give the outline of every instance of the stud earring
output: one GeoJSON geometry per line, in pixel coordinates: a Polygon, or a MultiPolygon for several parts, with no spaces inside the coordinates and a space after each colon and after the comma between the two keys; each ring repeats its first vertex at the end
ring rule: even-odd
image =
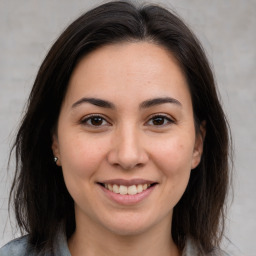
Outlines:
{"type": "Polygon", "coordinates": [[[54,157],[54,162],[57,163],[58,159],[58,157],[54,157]]]}

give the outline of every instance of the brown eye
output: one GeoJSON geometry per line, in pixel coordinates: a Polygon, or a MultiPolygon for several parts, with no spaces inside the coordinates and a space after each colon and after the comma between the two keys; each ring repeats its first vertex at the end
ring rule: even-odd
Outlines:
{"type": "Polygon", "coordinates": [[[91,125],[96,126],[98,126],[102,125],[103,122],[103,118],[99,117],[93,117],[90,119],[91,125]]]}
{"type": "Polygon", "coordinates": [[[82,124],[87,126],[94,127],[98,127],[105,126],[109,124],[103,117],[99,116],[90,116],[81,121],[82,124]]]}
{"type": "Polygon", "coordinates": [[[174,123],[174,121],[168,117],[164,115],[158,115],[153,117],[148,121],[148,123],[147,124],[151,126],[164,126],[169,124],[174,123]]]}
{"type": "Polygon", "coordinates": [[[155,119],[154,117],[152,121],[153,125],[163,125],[165,121],[165,118],[163,117],[156,117],[155,119]]]}

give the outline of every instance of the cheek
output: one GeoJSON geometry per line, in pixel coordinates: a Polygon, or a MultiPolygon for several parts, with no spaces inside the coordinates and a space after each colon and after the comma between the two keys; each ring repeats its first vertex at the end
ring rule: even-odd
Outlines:
{"type": "Polygon", "coordinates": [[[91,191],[91,187],[94,183],[95,179],[94,180],[95,175],[100,168],[101,163],[104,158],[104,153],[106,149],[101,146],[100,147],[101,143],[97,142],[86,137],[82,134],[70,137],[66,137],[61,140],[60,149],[62,168],[64,178],[66,186],[72,198],[79,204],[82,202],[87,202],[87,197],[84,196],[84,191],[91,191]]]}
{"type": "Polygon", "coordinates": [[[166,205],[166,202],[170,202],[167,205],[174,207],[178,203],[184,192],[187,186],[190,177],[191,169],[191,160],[192,152],[191,148],[186,143],[176,140],[162,145],[162,147],[155,150],[158,153],[155,156],[157,160],[155,162],[159,171],[163,174],[161,180],[164,185],[162,194],[166,196],[161,198],[163,205],[166,205]]]}
{"type": "Polygon", "coordinates": [[[190,171],[191,164],[193,152],[193,146],[187,141],[183,139],[174,139],[170,140],[167,140],[163,143],[156,145],[155,144],[154,150],[155,154],[155,159],[157,163],[162,170],[166,172],[170,175],[175,175],[184,172],[190,171]]]}
{"type": "Polygon", "coordinates": [[[99,168],[99,166],[104,158],[105,154],[106,148],[100,145],[106,145],[107,142],[103,143],[98,141],[94,139],[89,138],[82,133],[70,138],[66,138],[62,140],[62,144],[60,146],[60,152],[61,156],[62,168],[64,173],[69,173],[70,175],[77,176],[80,178],[87,178],[93,175],[95,171],[99,168]]]}

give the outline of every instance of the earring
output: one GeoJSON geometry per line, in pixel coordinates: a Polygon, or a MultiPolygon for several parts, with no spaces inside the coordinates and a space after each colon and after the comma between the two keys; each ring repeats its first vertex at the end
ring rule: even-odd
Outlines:
{"type": "Polygon", "coordinates": [[[54,162],[57,163],[58,159],[58,157],[54,157],[54,162]]]}

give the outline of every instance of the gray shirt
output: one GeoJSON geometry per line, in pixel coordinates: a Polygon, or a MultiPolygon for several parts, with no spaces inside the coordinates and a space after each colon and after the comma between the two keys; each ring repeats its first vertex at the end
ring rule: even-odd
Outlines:
{"type": "MultiPolygon", "coordinates": [[[[65,235],[64,232],[58,232],[54,245],[54,254],[52,253],[41,253],[35,252],[35,251],[28,241],[28,235],[13,240],[4,246],[0,249],[0,256],[53,256],[51,255],[60,256],[71,256],[71,254],[68,247],[67,240],[65,235]]],[[[182,256],[203,256],[200,252],[200,251],[195,244],[192,239],[188,239],[185,247],[183,251],[182,256]]],[[[228,256],[228,255],[220,250],[215,249],[212,253],[205,255],[206,256],[228,256]]]]}

